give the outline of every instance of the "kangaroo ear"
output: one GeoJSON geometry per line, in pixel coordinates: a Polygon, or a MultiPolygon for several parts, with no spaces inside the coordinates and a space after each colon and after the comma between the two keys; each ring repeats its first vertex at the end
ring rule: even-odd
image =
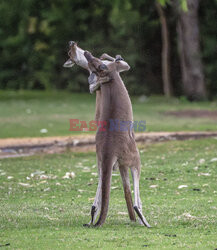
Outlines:
{"type": "Polygon", "coordinates": [[[63,67],[68,68],[72,67],[75,63],[70,59],[69,59],[64,63],[63,67]]]}
{"type": "Polygon", "coordinates": [[[104,64],[100,64],[98,68],[99,70],[104,71],[104,70],[108,70],[107,66],[104,64]]]}
{"type": "Polygon", "coordinates": [[[116,55],[115,61],[118,62],[119,61],[123,61],[124,60],[121,55],[116,55]]]}

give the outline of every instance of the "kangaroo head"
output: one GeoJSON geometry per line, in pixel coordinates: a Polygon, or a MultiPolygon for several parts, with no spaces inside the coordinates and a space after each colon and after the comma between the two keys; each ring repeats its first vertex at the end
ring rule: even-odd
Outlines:
{"type": "Polygon", "coordinates": [[[87,51],[86,52],[85,50],[84,55],[88,62],[88,65],[92,73],[96,74],[97,76],[102,77],[106,76],[110,72],[108,67],[110,66],[104,64],[101,60],[95,57],[93,57],[91,53],[87,51]]]}
{"type": "Polygon", "coordinates": [[[80,48],[78,47],[76,42],[72,41],[70,41],[69,44],[69,52],[68,50],[69,59],[65,62],[63,66],[68,68],[74,66],[72,65],[76,64],[89,71],[88,64],[88,63],[85,57],[84,56],[84,51],[80,48]]]}
{"type": "Polygon", "coordinates": [[[115,61],[113,61],[107,64],[105,64],[99,59],[93,56],[92,55],[90,52],[86,51],[84,53],[85,58],[87,59],[90,70],[98,76],[100,77],[104,77],[108,75],[110,73],[117,73],[123,71],[129,70],[130,68],[130,66],[124,61],[123,60],[121,56],[116,56],[116,57],[115,61]]]}

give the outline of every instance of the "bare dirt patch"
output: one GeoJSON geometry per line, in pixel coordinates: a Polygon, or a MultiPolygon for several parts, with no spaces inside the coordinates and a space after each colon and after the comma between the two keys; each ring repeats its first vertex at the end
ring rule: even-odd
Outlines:
{"type": "Polygon", "coordinates": [[[169,111],[164,113],[165,115],[174,116],[180,118],[198,118],[202,118],[217,119],[217,111],[205,110],[181,110],[179,111],[169,111]]]}
{"type": "MultiPolygon", "coordinates": [[[[78,135],[76,136],[52,137],[30,138],[20,138],[0,139],[0,158],[4,158],[19,157],[28,156],[38,154],[47,154],[62,153],[67,151],[78,152],[82,152],[95,151],[95,135],[78,135]]],[[[217,138],[217,132],[151,132],[147,133],[136,133],[135,137],[137,142],[141,144],[148,143],[167,141],[174,140],[185,140],[194,139],[207,138],[212,137],[217,138]]]]}

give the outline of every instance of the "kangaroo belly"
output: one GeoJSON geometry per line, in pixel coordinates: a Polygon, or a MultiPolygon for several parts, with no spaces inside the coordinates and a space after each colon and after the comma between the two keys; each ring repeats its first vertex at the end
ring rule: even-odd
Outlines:
{"type": "Polygon", "coordinates": [[[101,155],[108,155],[116,157],[119,165],[123,165],[128,166],[138,165],[140,162],[140,158],[139,154],[134,137],[128,132],[117,133],[113,132],[97,132],[96,137],[96,149],[98,157],[101,158],[101,155]]]}

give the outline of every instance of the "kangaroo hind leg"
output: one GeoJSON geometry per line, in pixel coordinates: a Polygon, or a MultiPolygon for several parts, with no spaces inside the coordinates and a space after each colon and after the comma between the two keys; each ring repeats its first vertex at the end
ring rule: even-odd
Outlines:
{"type": "Polygon", "coordinates": [[[134,200],[135,198],[134,209],[135,211],[139,217],[140,224],[144,225],[149,228],[151,227],[149,223],[147,221],[142,212],[142,205],[140,197],[139,187],[140,171],[136,168],[131,168],[132,178],[133,178],[134,192],[134,200]]]}
{"type": "Polygon", "coordinates": [[[114,156],[108,154],[104,154],[102,158],[101,164],[101,208],[100,215],[98,219],[98,220],[94,226],[102,226],[104,223],[106,219],[108,211],[109,205],[110,191],[112,172],[112,168],[116,160],[114,156]]]}
{"type": "Polygon", "coordinates": [[[97,217],[99,211],[101,207],[101,198],[102,196],[101,191],[102,185],[101,170],[99,165],[99,169],[98,174],[99,174],[98,181],[98,185],[95,198],[91,208],[91,219],[89,223],[88,224],[84,224],[83,226],[87,226],[88,227],[93,225],[97,217]]]}
{"type": "Polygon", "coordinates": [[[131,194],[130,182],[128,168],[119,166],[121,167],[119,167],[122,180],[123,186],[125,197],[126,202],[129,216],[131,221],[136,221],[135,213],[133,207],[132,195],[131,194]]]}

